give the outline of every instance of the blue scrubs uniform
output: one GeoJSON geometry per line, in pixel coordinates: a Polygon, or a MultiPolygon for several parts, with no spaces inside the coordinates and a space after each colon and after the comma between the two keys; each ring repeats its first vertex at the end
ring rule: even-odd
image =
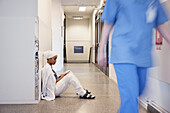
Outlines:
{"type": "Polygon", "coordinates": [[[143,90],[145,85],[147,68],[152,66],[151,50],[152,48],[152,32],[155,27],[168,21],[168,19],[159,1],[160,0],[107,0],[101,19],[102,22],[106,21],[106,22],[114,24],[114,31],[112,37],[111,53],[110,57],[110,61],[114,66],[116,72],[118,83],[119,91],[121,99],[121,104],[119,112],[122,113],[138,113],[138,103],[137,99],[140,94],[143,90]],[[143,76],[142,80],[140,75],[143,76]]]}

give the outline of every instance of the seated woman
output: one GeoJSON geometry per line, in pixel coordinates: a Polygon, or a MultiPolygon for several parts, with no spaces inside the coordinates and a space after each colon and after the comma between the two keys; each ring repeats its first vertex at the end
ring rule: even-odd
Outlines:
{"type": "Polygon", "coordinates": [[[47,101],[54,100],[56,96],[60,96],[69,86],[71,84],[72,84],[74,88],[76,93],[78,94],[80,99],[93,99],[96,97],[92,95],[91,96],[91,92],[83,88],[79,81],[73,73],[74,72],[68,71],[66,73],[62,74],[59,76],[58,77],[56,73],[52,68],[52,64],[53,66],[56,62],[57,58],[57,54],[55,52],[51,51],[46,51],[44,54],[44,56],[47,60],[47,64],[43,67],[42,72],[42,99],[49,100],[47,101]]]}

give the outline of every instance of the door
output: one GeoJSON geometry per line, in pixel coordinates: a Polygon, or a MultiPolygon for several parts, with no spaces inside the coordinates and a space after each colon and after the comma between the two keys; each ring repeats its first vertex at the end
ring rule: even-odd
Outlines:
{"type": "Polygon", "coordinates": [[[102,67],[97,64],[99,64],[97,60],[99,50],[99,46],[101,34],[103,23],[102,24],[100,20],[101,18],[101,14],[103,13],[98,13],[96,14],[95,27],[95,63],[98,68],[107,75],[109,76],[109,62],[108,64],[109,58],[109,41],[108,41],[106,46],[104,50],[104,55],[106,63],[106,66],[102,67]]]}

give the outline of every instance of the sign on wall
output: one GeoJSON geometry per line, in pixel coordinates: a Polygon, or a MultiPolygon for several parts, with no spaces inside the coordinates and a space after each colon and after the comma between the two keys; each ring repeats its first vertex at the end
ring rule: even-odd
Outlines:
{"type": "Polygon", "coordinates": [[[83,48],[83,46],[74,46],[74,53],[84,53],[83,48]]]}
{"type": "Polygon", "coordinates": [[[156,30],[156,41],[155,39],[156,46],[156,50],[161,50],[161,47],[163,43],[163,40],[161,35],[158,30],[157,28],[156,30]]]}

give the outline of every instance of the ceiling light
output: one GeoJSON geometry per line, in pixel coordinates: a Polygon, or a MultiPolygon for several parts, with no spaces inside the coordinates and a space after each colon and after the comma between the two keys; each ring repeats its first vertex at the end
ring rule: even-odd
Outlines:
{"type": "Polygon", "coordinates": [[[73,19],[77,19],[78,20],[83,19],[83,16],[73,16],[73,19]]]}
{"type": "Polygon", "coordinates": [[[86,7],[79,7],[79,11],[85,11],[86,9],[86,7]]]}

